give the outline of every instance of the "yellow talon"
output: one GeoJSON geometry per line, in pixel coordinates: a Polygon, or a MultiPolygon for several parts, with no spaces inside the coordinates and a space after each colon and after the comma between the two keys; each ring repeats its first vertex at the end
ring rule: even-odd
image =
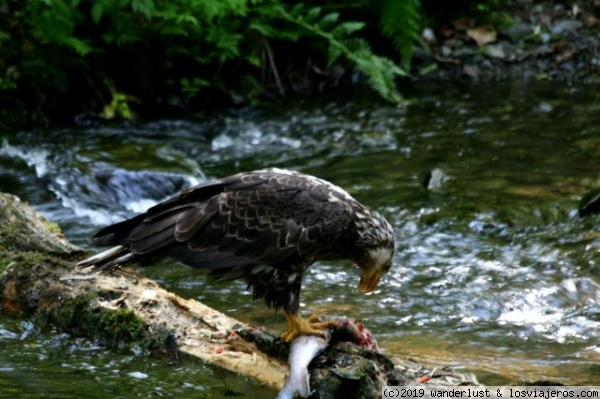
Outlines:
{"type": "Polygon", "coordinates": [[[324,336],[324,329],[336,327],[336,323],[333,321],[328,321],[320,322],[318,316],[313,315],[306,319],[302,318],[298,313],[289,314],[291,313],[284,312],[286,318],[288,322],[288,330],[280,336],[283,342],[290,343],[297,337],[301,335],[309,335],[324,336]]]}

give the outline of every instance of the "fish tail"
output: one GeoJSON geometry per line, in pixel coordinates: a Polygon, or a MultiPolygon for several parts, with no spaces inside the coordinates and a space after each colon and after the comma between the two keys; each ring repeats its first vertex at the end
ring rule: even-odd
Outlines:
{"type": "Polygon", "coordinates": [[[280,391],[276,399],[293,399],[297,393],[297,395],[302,398],[305,398],[309,396],[310,392],[309,376],[307,368],[300,368],[296,370],[292,370],[285,383],[283,388],[280,391]]]}

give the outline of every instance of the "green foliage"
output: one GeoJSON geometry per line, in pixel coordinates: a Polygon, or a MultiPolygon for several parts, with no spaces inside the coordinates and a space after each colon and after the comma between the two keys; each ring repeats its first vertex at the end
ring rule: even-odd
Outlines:
{"type": "Polygon", "coordinates": [[[420,34],[422,21],[421,4],[420,0],[385,0],[381,8],[380,15],[380,21],[382,33],[386,36],[391,39],[402,60],[403,67],[408,71],[410,68],[414,45],[417,43],[423,44],[420,38],[420,34]]]}
{"type": "Polygon", "coordinates": [[[105,105],[100,115],[103,118],[109,120],[114,119],[118,117],[122,119],[129,120],[134,119],[134,114],[129,107],[129,103],[135,101],[134,98],[126,94],[118,92],[114,92],[110,103],[105,105]]]}
{"type": "Polygon", "coordinates": [[[316,7],[306,10],[303,4],[297,4],[289,12],[283,9],[280,10],[282,17],[288,21],[304,29],[309,33],[325,40],[327,44],[327,65],[330,66],[342,56],[351,62],[368,77],[372,87],[377,92],[385,99],[392,102],[399,102],[403,99],[395,87],[395,77],[406,75],[406,72],[389,59],[375,54],[366,40],[350,36],[365,26],[364,22],[348,21],[338,23],[339,13],[329,13],[321,16],[322,8],[316,7]]]}
{"type": "Polygon", "coordinates": [[[28,17],[27,21],[31,26],[33,36],[40,41],[42,45],[54,44],[60,46],[64,46],[73,50],[79,55],[83,56],[91,52],[92,48],[86,41],[76,37],[73,35],[77,22],[81,20],[82,16],[75,7],[72,7],[74,2],[70,2],[59,0],[36,1],[28,2],[29,9],[27,9],[28,17]]]}
{"type": "Polygon", "coordinates": [[[361,12],[353,1],[336,4],[301,3],[278,0],[0,0],[0,109],[7,98],[24,108],[47,114],[71,107],[70,112],[92,111],[110,117],[129,118],[134,114],[130,107],[146,107],[160,99],[163,105],[175,97],[186,103],[207,97],[212,93],[234,93],[248,96],[260,94],[274,78],[280,91],[296,70],[306,69],[309,61],[324,70],[336,63],[348,63],[359,69],[368,77],[372,87],[389,101],[401,101],[395,86],[395,78],[405,74],[405,70],[373,50],[372,44],[381,39],[377,32],[365,29],[381,20],[382,34],[390,38],[401,53],[405,68],[409,66],[419,19],[418,0],[398,1],[387,0],[382,3],[380,16],[361,12]],[[289,59],[304,57],[304,65],[289,59]]]}

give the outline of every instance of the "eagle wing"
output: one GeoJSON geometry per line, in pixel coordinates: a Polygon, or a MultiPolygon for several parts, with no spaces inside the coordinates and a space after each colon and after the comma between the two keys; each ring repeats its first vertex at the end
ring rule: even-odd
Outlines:
{"type": "Polygon", "coordinates": [[[94,242],[99,245],[126,244],[130,252],[140,257],[153,257],[157,255],[168,255],[191,266],[209,269],[217,274],[224,269],[240,269],[250,265],[266,264],[275,267],[292,267],[303,268],[325,255],[327,249],[344,237],[352,217],[351,205],[344,196],[323,181],[308,181],[293,175],[271,174],[265,171],[237,175],[190,189],[150,209],[144,214],[100,231],[94,242]]]}

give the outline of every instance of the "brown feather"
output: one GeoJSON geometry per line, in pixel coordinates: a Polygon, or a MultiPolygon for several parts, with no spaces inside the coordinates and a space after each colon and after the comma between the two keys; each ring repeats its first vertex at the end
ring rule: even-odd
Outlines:
{"type": "MultiPolygon", "coordinates": [[[[161,256],[169,256],[191,266],[209,270],[211,276],[220,279],[244,278],[253,289],[255,297],[264,299],[269,306],[284,306],[288,312],[297,311],[302,272],[314,262],[323,259],[366,260],[366,248],[393,248],[393,231],[381,216],[370,211],[336,186],[308,175],[277,169],[266,169],[232,176],[190,188],[151,208],[144,214],[100,230],[94,238],[95,245],[121,245],[125,247],[123,260],[127,262],[151,260],[161,256]]],[[[94,259],[96,266],[101,267],[103,261],[94,259]]]]}

